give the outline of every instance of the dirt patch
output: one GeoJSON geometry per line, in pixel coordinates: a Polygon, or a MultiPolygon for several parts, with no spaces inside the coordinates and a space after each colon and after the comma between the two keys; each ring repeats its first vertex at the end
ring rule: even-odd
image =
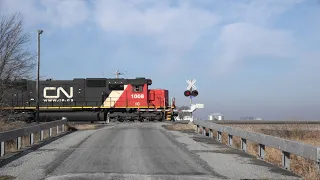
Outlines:
{"type": "Polygon", "coordinates": [[[5,176],[0,176],[0,180],[10,180],[17,179],[15,177],[7,175],[3,175],[5,176]]]}
{"type": "Polygon", "coordinates": [[[195,125],[191,122],[192,123],[184,124],[180,124],[176,123],[178,124],[163,125],[161,126],[168,130],[177,131],[181,131],[187,133],[194,133],[196,129],[197,126],[195,125]]]}
{"type": "Polygon", "coordinates": [[[92,124],[80,124],[72,123],[68,123],[67,126],[68,131],[72,131],[83,130],[94,130],[98,128],[98,125],[92,124]]]}

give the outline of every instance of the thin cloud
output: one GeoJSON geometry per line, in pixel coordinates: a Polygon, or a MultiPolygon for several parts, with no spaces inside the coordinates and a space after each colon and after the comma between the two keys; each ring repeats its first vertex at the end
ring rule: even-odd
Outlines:
{"type": "Polygon", "coordinates": [[[70,0],[42,0],[38,1],[34,0],[1,0],[0,5],[0,11],[10,13],[16,12],[20,12],[23,16],[26,22],[26,26],[31,28],[40,24],[48,26],[50,28],[70,28],[80,24],[84,22],[89,18],[90,12],[87,6],[86,1],[70,0]]]}
{"type": "Polygon", "coordinates": [[[99,0],[95,2],[94,20],[95,18],[97,25],[107,32],[115,32],[130,35],[147,36],[155,38],[159,47],[164,47],[168,50],[185,51],[192,47],[196,41],[200,38],[204,31],[211,28],[219,22],[219,17],[210,11],[196,8],[197,7],[192,7],[188,4],[183,3],[173,7],[166,0],[155,3],[154,1],[136,1],[111,0],[109,1],[99,0]]]}
{"type": "MultiPolygon", "coordinates": [[[[11,0],[1,0],[1,10],[5,9],[12,12],[19,11],[24,15],[26,20],[30,26],[41,24],[45,24],[51,28],[71,28],[84,23],[93,23],[106,34],[114,33],[121,36],[148,38],[149,48],[154,48],[161,49],[162,53],[162,62],[173,64],[166,70],[170,72],[177,71],[174,67],[183,65],[186,60],[185,55],[193,51],[202,55],[198,58],[209,67],[214,65],[215,69],[214,73],[227,73],[239,63],[247,58],[263,56],[281,59],[293,58],[297,55],[299,47],[297,40],[291,31],[276,28],[274,24],[279,16],[299,3],[303,2],[303,0],[288,0],[248,1],[217,1],[203,0],[196,2],[188,0],[179,0],[175,1],[165,0],[161,1],[151,0],[132,0],[128,1],[120,0],[97,0],[92,2],[73,0],[64,1],[58,0],[43,0],[38,2],[34,0],[25,1],[11,0]],[[212,43],[199,48],[199,44],[204,41],[211,41],[212,43]]],[[[126,38],[122,38],[121,43],[127,44],[126,38]]]]}
{"type": "MultiPolygon", "coordinates": [[[[318,70],[319,64],[319,43],[320,38],[319,7],[315,2],[304,0],[158,0],[98,0],[92,1],[66,0],[62,1],[58,0],[0,0],[0,13],[20,11],[25,18],[26,25],[33,31],[40,25],[46,32],[51,31],[59,37],[59,33],[67,34],[79,31],[81,35],[75,34],[76,42],[69,41],[61,46],[83,62],[76,65],[87,70],[79,75],[93,75],[98,71],[111,71],[112,68],[123,67],[133,75],[138,74],[152,76],[158,87],[169,87],[171,95],[182,98],[177,98],[177,102],[187,101],[178,89],[184,89],[184,79],[193,77],[197,79],[201,88],[197,101],[205,103],[209,112],[213,106],[217,111],[225,112],[237,119],[240,111],[251,112],[260,112],[265,119],[275,111],[281,116],[289,113],[290,108],[294,110],[301,108],[301,114],[309,115],[310,110],[303,107],[319,106],[317,92],[320,88],[315,81],[320,75],[318,70]],[[94,54],[96,65],[79,55],[79,49],[83,50],[82,55],[94,54]],[[87,39],[93,39],[87,47],[87,39]],[[288,104],[295,104],[297,107],[288,107],[288,104]],[[242,83],[246,84],[251,87],[243,87],[242,83]],[[222,75],[218,79],[215,75],[222,75]]],[[[70,70],[71,76],[76,76],[78,72],[70,70]]],[[[320,113],[314,112],[313,117],[320,113]]],[[[63,78],[69,74],[62,74],[63,78]]]]}

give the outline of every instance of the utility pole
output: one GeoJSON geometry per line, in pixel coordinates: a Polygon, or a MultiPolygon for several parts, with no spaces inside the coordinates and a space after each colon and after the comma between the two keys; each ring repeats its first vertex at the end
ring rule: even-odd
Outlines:
{"type": "Polygon", "coordinates": [[[37,96],[36,101],[36,120],[39,125],[40,118],[39,114],[40,98],[39,87],[40,89],[40,36],[43,32],[43,30],[38,30],[37,37],[37,42],[38,40],[37,47],[37,59],[38,57],[37,66],[37,75],[36,92],[37,96]]]}
{"type": "Polygon", "coordinates": [[[123,75],[123,73],[121,73],[118,69],[115,73],[116,77],[117,80],[119,77],[119,75],[123,75]]]}
{"type": "MultiPolygon", "coordinates": [[[[192,94],[190,97],[190,106],[192,106],[192,94]]],[[[192,86],[190,89],[190,92],[192,92],[192,86]]]]}
{"type": "Polygon", "coordinates": [[[120,74],[121,74],[118,69],[115,74],[116,74],[116,79],[118,79],[120,74]]]}

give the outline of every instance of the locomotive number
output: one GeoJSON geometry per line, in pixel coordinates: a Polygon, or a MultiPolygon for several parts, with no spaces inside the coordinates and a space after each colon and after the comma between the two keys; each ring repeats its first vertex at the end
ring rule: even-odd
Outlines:
{"type": "Polygon", "coordinates": [[[135,99],[143,99],[144,98],[144,94],[132,94],[131,97],[135,99]]]}

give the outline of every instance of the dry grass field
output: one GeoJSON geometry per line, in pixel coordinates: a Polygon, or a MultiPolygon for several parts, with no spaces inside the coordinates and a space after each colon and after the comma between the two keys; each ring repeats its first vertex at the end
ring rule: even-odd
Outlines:
{"type": "MultiPolygon", "coordinates": [[[[261,133],[282,138],[296,141],[316,146],[320,146],[320,124],[259,124],[227,124],[225,125],[243,129],[247,131],[261,133]]],[[[312,161],[299,156],[294,155],[290,155],[291,161],[290,163],[292,171],[302,176],[306,179],[310,179],[320,180],[320,174],[316,164],[312,161]]],[[[270,147],[266,147],[266,161],[276,165],[281,166],[281,156],[282,154],[280,150],[270,147]]],[[[258,144],[250,142],[249,149],[249,153],[257,156],[258,152],[258,144]]],[[[235,137],[234,142],[236,141],[238,147],[240,147],[240,139],[235,137]]],[[[223,143],[227,143],[227,136],[225,133],[223,136],[223,143]]]]}
{"type": "Polygon", "coordinates": [[[24,122],[19,121],[17,122],[10,122],[10,123],[2,121],[1,119],[0,121],[0,132],[8,131],[11,130],[20,128],[26,125],[26,123],[24,122]]]}
{"type": "MultiPolygon", "coordinates": [[[[320,146],[320,125],[310,124],[251,124],[225,124],[226,126],[230,126],[243,129],[247,131],[256,132],[279,137],[317,146],[320,146]]],[[[291,159],[291,171],[302,176],[308,180],[320,180],[320,174],[315,163],[302,157],[294,155],[290,155],[291,159]]],[[[281,151],[277,149],[269,147],[265,147],[266,155],[265,160],[268,162],[281,167],[281,151]]],[[[190,123],[188,124],[179,124],[169,125],[165,127],[169,130],[188,131],[196,131],[196,125],[190,123]]],[[[258,156],[258,144],[248,141],[248,153],[253,155],[258,156]]],[[[233,147],[240,149],[240,137],[233,137],[233,147]]],[[[227,145],[227,134],[222,132],[222,142],[227,145]]],[[[213,135],[215,139],[217,132],[216,133],[214,130],[213,135]]],[[[208,128],[206,131],[208,132],[208,128]]]]}

